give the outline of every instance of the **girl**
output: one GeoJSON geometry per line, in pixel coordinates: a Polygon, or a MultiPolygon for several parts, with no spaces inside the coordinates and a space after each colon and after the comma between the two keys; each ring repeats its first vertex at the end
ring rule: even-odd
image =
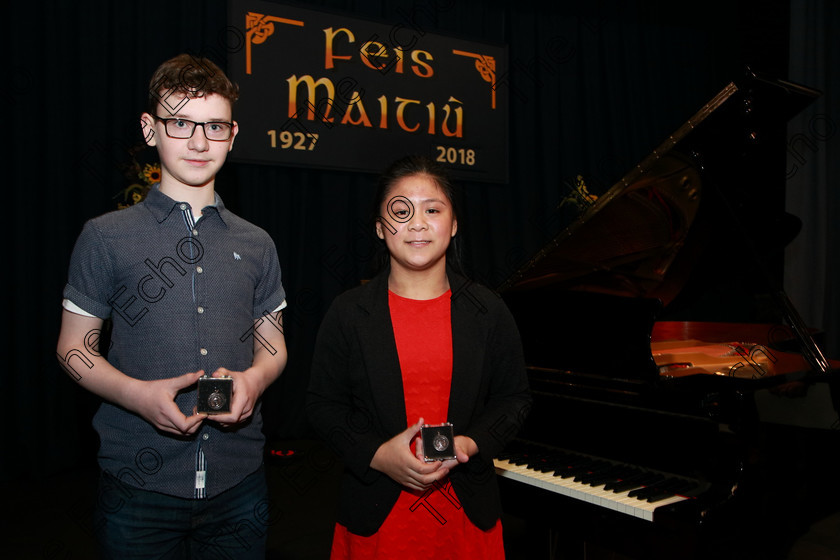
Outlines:
{"type": "Polygon", "coordinates": [[[393,164],[381,179],[376,197],[375,232],[388,251],[385,267],[372,281],[338,296],[324,318],[316,344],[307,408],[311,423],[345,464],[331,558],[401,558],[504,558],[499,497],[492,459],[518,431],[530,401],[520,340],[514,321],[501,300],[486,288],[473,284],[458,273],[457,214],[451,185],[440,168],[424,157],[407,157],[393,164]],[[421,426],[449,422],[454,426],[454,459],[427,462],[419,434],[421,426]]]}

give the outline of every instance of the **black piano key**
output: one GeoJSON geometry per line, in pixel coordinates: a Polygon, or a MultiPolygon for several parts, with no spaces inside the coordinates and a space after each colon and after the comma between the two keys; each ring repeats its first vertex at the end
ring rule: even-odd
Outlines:
{"type": "Polygon", "coordinates": [[[616,464],[615,467],[617,475],[621,478],[626,478],[644,472],[639,469],[634,467],[622,464],[616,464]]]}
{"type": "Polygon", "coordinates": [[[651,502],[674,496],[675,492],[666,487],[658,485],[646,488],[639,492],[636,497],[641,500],[651,502]]]}
{"type": "Polygon", "coordinates": [[[635,468],[629,467],[625,467],[625,469],[621,476],[616,481],[605,484],[605,490],[613,490],[616,492],[623,492],[642,484],[638,481],[648,475],[645,472],[635,468]]]}
{"type": "Polygon", "coordinates": [[[510,460],[514,465],[520,466],[527,465],[530,460],[529,456],[522,455],[511,458],[510,460]]]}
{"type": "Polygon", "coordinates": [[[579,475],[575,480],[585,484],[597,486],[616,479],[617,477],[617,473],[621,469],[613,464],[609,464],[601,468],[594,469],[587,473],[579,475]]]}
{"type": "Polygon", "coordinates": [[[562,478],[566,478],[573,477],[575,474],[574,470],[570,469],[567,467],[559,467],[554,471],[553,476],[562,478]]]}
{"type": "Polygon", "coordinates": [[[636,475],[630,477],[615,484],[610,488],[616,493],[628,492],[646,485],[655,483],[660,478],[656,474],[648,472],[641,472],[636,475]]]}
{"type": "Polygon", "coordinates": [[[559,476],[563,478],[573,477],[587,469],[594,464],[595,460],[587,457],[579,457],[560,463],[553,476],[559,476]]]}
{"type": "Polygon", "coordinates": [[[640,494],[645,493],[646,489],[654,485],[659,483],[665,479],[664,475],[652,473],[650,473],[650,476],[647,482],[643,483],[644,487],[631,490],[628,494],[628,496],[633,497],[638,497],[640,494]]]}
{"type": "Polygon", "coordinates": [[[674,493],[665,491],[654,493],[648,496],[645,500],[649,503],[654,503],[661,500],[671,497],[675,495],[674,493]]]}
{"type": "Polygon", "coordinates": [[[611,464],[605,461],[593,461],[589,463],[581,466],[577,471],[574,478],[574,482],[582,482],[584,478],[585,478],[592,474],[597,474],[610,467],[611,467],[611,464]]]}
{"type": "Polygon", "coordinates": [[[591,464],[595,460],[589,457],[573,455],[565,455],[554,458],[559,464],[568,466],[576,468],[585,465],[591,464]]]}
{"type": "Polygon", "coordinates": [[[588,472],[588,469],[591,463],[584,463],[577,465],[568,465],[559,469],[555,472],[555,476],[559,476],[563,478],[575,478],[581,473],[588,472]]]}
{"type": "Polygon", "coordinates": [[[659,499],[672,496],[674,494],[656,486],[646,487],[631,495],[642,501],[650,501],[650,498],[656,496],[661,496],[661,497],[659,499]],[[663,492],[666,496],[662,496],[663,492]]]}
{"type": "Polygon", "coordinates": [[[542,472],[547,472],[547,470],[551,468],[552,463],[544,457],[537,457],[528,462],[527,468],[537,471],[542,472]]]}
{"type": "Polygon", "coordinates": [[[612,468],[604,471],[598,474],[594,474],[581,481],[593,487],[604,485],[606,490],[606,485],[617,481],[621,479],[622,473],[627,470],[620,466],[615,466],[612,468]]]}

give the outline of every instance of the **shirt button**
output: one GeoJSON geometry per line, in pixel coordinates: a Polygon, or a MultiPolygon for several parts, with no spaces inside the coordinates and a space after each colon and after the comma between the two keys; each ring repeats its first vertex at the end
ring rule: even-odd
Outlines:
{"type": "Polygon", "coordinates": [[[209,439],[209,434],[205,433],[202,435],[202,439],[206,441],[207,440],[209,439]]]}
{"type": "Polygon", "coordinates": [[[193,235],[195,236],[199,235],[197,234],[199,233],[197,229],[193,229],[192,232],[193,235]]]}
{"type": "Polygon", "coordinates": [[[203,267],[199,266],[196,268],[196,272],[199,274],[203,273],[203,267]]]}
{"type": "Polygon", "coordinates": [[[181,210],[186,210],[187,206],[186,204],[182,203],[179,206],[181,210]]]}
{"type": "Polygon", "coordinates": [[[203,348],[200,349],[200,353],[202,356],[206,356],[208,353],[207,349],[203,348]]]}
{"type": "Polygon", "coordinates": [[[204,308],[201,306],[200,305],[197,309],[197,311],[199,314],[203,314],[204,312],[204,308]]]}

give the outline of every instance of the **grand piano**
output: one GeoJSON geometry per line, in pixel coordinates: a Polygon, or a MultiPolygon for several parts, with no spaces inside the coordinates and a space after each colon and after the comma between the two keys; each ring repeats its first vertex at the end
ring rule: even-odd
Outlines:
{"type": "Polygon", "coordinates": [[[758,558],[752,544],[768,489],[759,468],[765,444],[754,396],[760,390],[782,391],[825,379],[836,364],[826,359],[815,339],[774,279],[780,277],[772,259],[796,233],[796,220],[757,215],[738,195],[745,182],[759,180],[766,167],[767,149],[784,139],[785,124],[820,94],[813,89],[747,71],[745,78],[727,85],[666,140],[604,193],[594,195],[580,176],[556,210],[566,223],[552,240],[498,288],[519,325],[535,404],[522,432],[495,461],[506,514],[516,520],[529,543],[529,558],[758,558]],[[710,274],[727,275],[734,261],[747,269],[771,312],[757,313],[767,322],[747,322],[664,320],[692,281],[706,282],[710,274]],[[720,253],[737,253],[737,260],[707,258],[720,253]]]}

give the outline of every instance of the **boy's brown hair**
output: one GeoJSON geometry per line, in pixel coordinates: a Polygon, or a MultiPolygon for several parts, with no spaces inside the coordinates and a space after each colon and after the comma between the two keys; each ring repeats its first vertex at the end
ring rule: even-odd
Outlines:
{"type": "Polygon", "coordinates": [[[184,101],[167,101],[171,95],[179,93],[185,95],[184,99],[200,97],[211,94],[217,94],[229,100],[232,106],[239,96],[239,87],[229,79],[219,67],[209,59],[204,57],[196,57],[185,53],[176,56],[160,65],[151,78],[149,87],[148,110],[150,114],[155,115],[159,103],[169,114],[174,114],[182,105],[184,101]]]}

